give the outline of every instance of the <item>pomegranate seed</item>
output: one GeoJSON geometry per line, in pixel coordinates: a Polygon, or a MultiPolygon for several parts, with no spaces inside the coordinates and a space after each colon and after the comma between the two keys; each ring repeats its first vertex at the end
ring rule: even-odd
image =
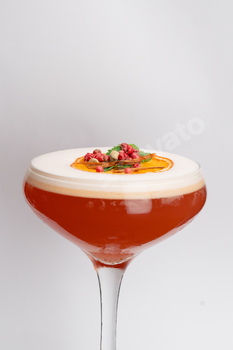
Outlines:
{"type": "Polygon", "coordinates": [[[139,168],[141,166],[140,163],[135,163],[133,166],[133,168],[139,168]]]}
{"type": "Polygon", "coordinates": [[[84,161],[87,161],[88,153],[84,156],[84,161]]]}
{"type": "Polygon", "coordinates": [[[132,169],[130,168],[125,168],[125,172],[126,174],[130,174],[132,171],[132,169]]]}
{"type": "Polygon", "coordinates": [[[101,153],[101,150],[97,149],[96,148],[93,152],[93,154],[101,153]]]}
{"type": "Polygon", "coordinates": [[[128,149],[128,146],[124,146],[122,149],[123,152],[126,153],[127,153],[128,149]]]}
{"type": "Polygon", "coordinates": [[[96,172],[104,172],[104,170],[102,166],[97,166],[96,168],[96,172]]]}
{"type": "Polygon", "coordinates": [[[104,162],[109,162],[110,160],[110,156],[108,155],[104,155],[103,158],[104,162]]]}
{"type": "Polygon", "coordinates": [[[128,145],[128,154],[132,154],[134,150],[132,146],[128,145]]]}
{"type": "Polygon", "coordinates": [[[100,153],[98,153],[94,155],[96,159],[100,162],[103,162],[104,160],[104,155],[100,153]]]}
{"type": "Polygon", "coordinates": [[[119,152],[118,160],[124,160],[125,158],[125,154],[123,152],[121,153],[119,152]]]}
{"type": "Polygon", "coordinates": [[[128,144],[127,143],[123,143],[119,146],[121,146],[121,149],[126,148],[124,147],[128,148],[128,144]]]}
{"type": "Polygon", "coordinates": [[[91,158],[95,158],[94,154],[90,153],[87,153],[84,158],[85,161],[89,161],[91,158]]]}
{"type": "Polygon", "coordinates": [[[135,152],[134,151],[131,155],[132,159],[140,158],[139,157],[139,155],[135,152]]]}

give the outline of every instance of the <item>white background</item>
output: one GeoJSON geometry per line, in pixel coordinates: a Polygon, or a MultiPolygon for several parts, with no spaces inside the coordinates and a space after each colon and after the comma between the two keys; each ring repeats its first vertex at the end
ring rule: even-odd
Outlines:
{"type": "Polygon", "coordinates": [[[51,350],[99,349],[100,317],[98,284],[94,269],[86,256],[75,246],[44,225],[31,211],[24,201],[22,193],[22,181],[29,162],[35,156],[56,150],[80,147],[114,145],[122,142],[135,143],[141,148],[159,148],[197,160],[202,165],[208,188],[208,198],[205,208],[191,225],[173,237],[143,253],[129,266],[123,281],[119,306],[118,331],[118,349],[201,350],[233,350],[233,280],[232,191],[233,43],[233,6],[231,0],[179,0],[173,1],[143,0],[98,0],[45,0],[0,0],[0,174],[1,178],[0,211],[1,238],[0,253],[0,348],[6,350],[51,350]],[[184,132],[178,132],[178,124],[184,132]]]}

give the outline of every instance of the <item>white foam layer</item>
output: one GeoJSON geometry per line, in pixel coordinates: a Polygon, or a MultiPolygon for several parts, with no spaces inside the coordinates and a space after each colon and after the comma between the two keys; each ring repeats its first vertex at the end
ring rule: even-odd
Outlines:
{"type": "Polygon", "coordinates": [[[65,150],[46,154],[35,158],[32,160],[27,172],[26,181],[34,186],[48,191],[77,196],[95,198],[110,198],[114,199],[137,198],[158,198],[179,195],[196,191],[204,186],[204,181],[199,164],[189,159],[173,154],[151,150],[145,150],[148,152],[155,153],[159,156],[170,158],[174,163],[173,167],[167,171],[159,173],[152,173],[129,175],[116,175],[104,173],[95,173],[87,172],[75,169],[70,166],[77,158],[82,156],[96,148],[99,148],[104,154],[110,148],[98,147],[84,148],[65,150]]]}

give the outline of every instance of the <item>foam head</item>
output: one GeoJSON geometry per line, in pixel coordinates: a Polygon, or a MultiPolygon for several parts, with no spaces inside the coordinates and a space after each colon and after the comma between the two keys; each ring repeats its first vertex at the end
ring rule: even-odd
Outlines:
{"type": "Polygon", "coordinates": [[[155,173],[149,172],[145,174],[127,175],[116,175],[105,173],[97,173],[87,172],[72,168],[70,165],[74,162],[76,158],[83,156],[88,152],[92,152],[96,148],[100,148],[104,154],[110,148],[102,147],[94,147],[90,148],[84,148],[64,150],[46,154],[35,158],[30,163],[25,180],[32,185],[41,189],[53,192],[75,196],[95,198],[123,199],[152,198],[159,198],[180,195],[193,192],[203,187],[204,182],[201,169],[198,163],[184,157],[169,153],[150,150],[146,152],[156,153],[159,156],[171,159],[174,163],[173,167],[167,171],[159,173],[155,173]]]}

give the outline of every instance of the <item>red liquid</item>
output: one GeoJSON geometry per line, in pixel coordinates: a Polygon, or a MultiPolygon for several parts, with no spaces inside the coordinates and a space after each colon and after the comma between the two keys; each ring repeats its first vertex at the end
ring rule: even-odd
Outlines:
{"type": "Polygon", "coordinates": [[[32,186],[26,182],[24,189],[26,198],[33,211],[49,226],[66,238],[73,242],[91,256],[105,264],[114,264],[123,262],[144,250],[146,248],[156,243],[160,240],[177,232],[191,221],[198,213],[202,208],[206,199],[206,189],[204,187],[197,191],[187,194],[174,197],[162,198],[143,200],[138,199],[130,200],[99,199],[78,197],[45,191],[32,186]]]}

